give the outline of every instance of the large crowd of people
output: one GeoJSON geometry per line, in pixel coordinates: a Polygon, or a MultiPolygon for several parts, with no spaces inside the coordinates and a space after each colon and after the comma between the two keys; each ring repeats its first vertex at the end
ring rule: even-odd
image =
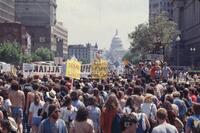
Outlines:
{"type": "Polygon", "coordinates": [[[93,79],[89,76],[78,80],[72,79],[68,77],[42,76],[35,75],[31,77],[26,78],[20,73],[16,76],[6,73],[0,73],[0,133],[74,133],[200,133],[200,84],[197,82],[178,82],[172,78],[174,74],[172,70],[167,65],[167,63],[160,64],[156,62],[157,63],[139,63],[135,69],[131,73],[127,74],[118,75],[113,72],[104,80],[93,79]]]}

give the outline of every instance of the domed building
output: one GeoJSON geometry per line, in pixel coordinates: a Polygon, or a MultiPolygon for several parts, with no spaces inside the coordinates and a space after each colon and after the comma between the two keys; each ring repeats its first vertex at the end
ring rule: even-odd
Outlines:
{"type": "Polygon", "coordinates": [[[110,57],[113,63],[117,62],[120,63],[121,63],[122,59],[126,52],[127,51],[123,48],[123,44],[121,39],[118,34],[118,30],[116,30],[116,32],[113,38],[112,39],[111,46],[109,52],[110,50],[110,57]]]}

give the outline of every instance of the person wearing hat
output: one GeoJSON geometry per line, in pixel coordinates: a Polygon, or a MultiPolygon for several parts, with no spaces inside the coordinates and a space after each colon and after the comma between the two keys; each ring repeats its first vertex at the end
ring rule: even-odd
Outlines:
{"type": "Polygon", "coordinates": [[[66,133],[68,132],[64,121],[65,120],[59,119],[59,114],[60,110],[58,108],[55,104],[50,104],[48,108],[48,115],[47,119],[43,120],[40,125],[38,133],[66,133]]]}

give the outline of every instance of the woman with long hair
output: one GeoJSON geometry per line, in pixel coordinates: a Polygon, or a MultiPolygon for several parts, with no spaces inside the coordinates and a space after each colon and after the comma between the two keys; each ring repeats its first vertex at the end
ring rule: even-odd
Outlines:
{"type": "Polygon", "coordinates": [[[88,119],[88,115],[89,115],[87,108],[83,107],[80,107],[78,110],[76,117],[76,119],[72,122],[70,130],[70,133],[95,133],[94,128],[94,126],[92,120],[88,119]]]}
{"type": "Polygon", "coordinates": [[[119,113],[121,113],[121,108],[118,100],[115,94],[111,94],[108,98],[105,104],[105,105],[102,110],[101,119],[101,126],[103,133],[119,133],[121,132],[120,125],[120,120],[119,113]]]}

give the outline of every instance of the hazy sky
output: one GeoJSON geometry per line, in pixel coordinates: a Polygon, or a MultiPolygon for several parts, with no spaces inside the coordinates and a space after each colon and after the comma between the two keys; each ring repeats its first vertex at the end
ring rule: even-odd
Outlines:
{"type": "Polygon", "coordinates": [[[125,48],[129,47],[128,33],[134,30],[134,27],[139,24],[148,21],[148,0],[57,0],[58,7],[57,10],[57,21],[62,21],[67,29],[68,33],[69,44],[84,44],[88,42],[93,44],[97,42],[100,48],[106,48],[106,49],[110,48],[110,44],[113,36],[114,36],[116,29],[118,29],[119,35],[123,42],[125,48]]]}

